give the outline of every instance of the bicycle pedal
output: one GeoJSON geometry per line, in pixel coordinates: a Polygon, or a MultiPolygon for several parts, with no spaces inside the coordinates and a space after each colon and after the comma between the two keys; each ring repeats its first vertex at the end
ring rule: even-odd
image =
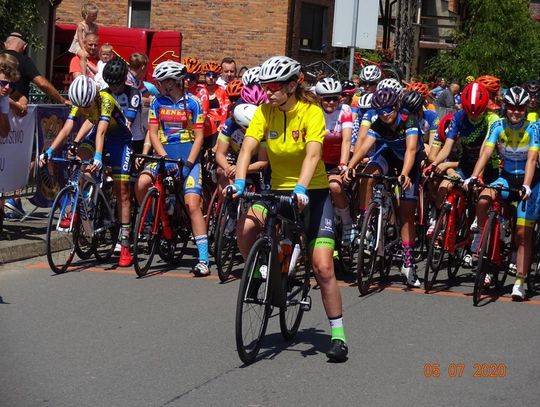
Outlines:
{"type": "Polygon", "coordinates": [[[306,312],[311,310],[312,302],[311,297],[308,295],[305,299],[300,301],[300,308],[302,311],[306,311],[306,312]]]}

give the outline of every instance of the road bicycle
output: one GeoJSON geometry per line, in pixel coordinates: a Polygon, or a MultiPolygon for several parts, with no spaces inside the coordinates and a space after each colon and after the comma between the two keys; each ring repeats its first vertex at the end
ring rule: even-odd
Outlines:
{"type": "Polygon", "coordinates": [[[240,359],[247,365],[254,362],[261,347],[273,307],[279,308],[280,331],[285,340],[291,340],[298,331],[304,312],[311,310],[310,283],[311,267],[305,232],[294,198],[289,195],[282,195],[270,193],[261,194],[246,192],[244,198],[246,202],[256,201],[265,205],[268,209],[261,234],[252,247],[245,263],[238,292],[235,323],[236,345],[240,359]],[[285,210],[288,216],[281,215],[285,210]]]}
{"type": "MultiPolygon", "coordinates": [[[[360,52],[355,52],[354,56],[353,73],[359,73],[366,65],[374,65],[378,66],[382,73],[384,78],[394,78],[401,81],[404,77],[403,72],[395,64],[388,62],[375,62],[361,56],[360,52]]],[[[328,63],[331,68],[337,72],[336,79],[341,80],[349,79],[349,67],[350,61],[347,59],[335,59],[328,63]]]]}
{"type": "Polygon", "coordinates": [[[190,222],[183,199],[183,178],[173,178],[168,172],[165,164],[170,163],[176,164],[181,169],[184,162],[180,159],[172,159],[141,154],[135,154],[136,157],[141,158],[148,162],[156,162],[158,172],[154,182],[141,202],[134,227],[134,249],[133,254],[135,271],[140,278],[146,276],[152,265],[156,252],[166,264],[170,266],[177,265],[181,260],[185,252],[187,245],[191,238],[191,231],[190,222]]]}
{"type": "Polygon", "coordinates": [[[71,264],[76,253],[83,261],[94,255],[99,262],[109,260],[113,253],[119,229],[114,213],[114,206],[109,203],[114,201],[112,195],[112,183],[103,182],[103,171],[93,174],[83,171],[82,167],[91,164],[94,160],[82,160],[76,157],[68,158],[54,157],[49,160],[55,164],[67,165],[68,179],[67,185],[59,191],[49,213],[46,236],[46,252],[49,265],[53,271],[58,274],[65,272],[71,264]]]}
{"type": "Polygon", "coordinates": [[[435,283],[442,266],[446,262],[448,279],[454,279],[472,242],[471,226],[474,221],[475,213],[474,199],[471,187],[467,192],[463,188],[463,180],[459,177],[433,174],[435,177],[449,181],[452,186],[439,212],[432,235],[429,240],[429,244],[424,276],[424,288],[426,292],[430,291],[435,283]]]}

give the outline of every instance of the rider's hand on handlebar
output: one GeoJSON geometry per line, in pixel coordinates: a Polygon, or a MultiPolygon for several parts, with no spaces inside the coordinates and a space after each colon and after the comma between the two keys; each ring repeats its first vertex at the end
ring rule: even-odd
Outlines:
{"type": "Polygon", "coordinates": [[[463,187],[467,189],[467,188],[471,187],[474,188],[478,183],[478,177],[474,176],[472,176],[468,178],[463,182],[463,187]]]}
{"type": "Polygon", "coordinates": [[[97,151],[96,151],[94,155],[92,164],[88,167],[88,169],[90,172],[94,172],[98,171],[102,168],[103,164],[102,159],[102,153],[97,151]]]}
{"type": "Polygon", "coordinates": [[[234,184],[226,186],[223,191],[223,195],[225,196],[229,195],[228,194],[230,190],[233,198],[237,198],[243,196],[245,189],[245,185],[246,183],[244,179],[235,179],[234,184]]]}
{"type": "Polygon", "coordinates": [[[340,172],[340,175],[343,176],[348,172],[349,168],[347,165],[347,163],[340,163],[337,168],[340,172]]]}
{"type": "Polygon", "coordinates": [[[526,185],[523,185],[521,188],[521,198],[522,200],[526,200],[530,198],[532,192],[530,186],[526,185]]]}
{"type": "Polygon", "coordinates": [[[292,193],[296,198],[297,203],[299,211],[302,212],[305,207],[309,204],[309,199],[308,195],[307,188],[301,185],[297,184],[296,184],[295,188],[294,188],[292,193]]]}
{"type": "Polygon", "coordinates": [[[46,165],[47,163],[52,157],[54,153],[54,151],[50,146],[46,151],[39,155],[39,166],[42,167],[46,165]]]}
{"type": "Polygon", "coordinates": [[[399,177],[399,182],[401,185],[403,190],[405,190],[411,187],[413,185],[409,176],[404,174],[401,174],[399,177]]]}

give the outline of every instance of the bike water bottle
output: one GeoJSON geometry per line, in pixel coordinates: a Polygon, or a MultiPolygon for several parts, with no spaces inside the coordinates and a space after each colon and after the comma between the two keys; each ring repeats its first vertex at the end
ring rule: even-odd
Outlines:
{"type": "Polygon", "coordinates": [[[296,264],[298,260],[300,253],[300,246],[299,244],[295,244],[291,255],[291,258],[288,269],[288,274],[292,276],[296,268],[296,264]]]}
{"type": "Polygon", "coordinates": [[[292,241],[286,237],[285,239],[281,240],[279,246],[278,255],[282,268],[282,273],[287,273],[289,269],[289,264],[292,251],[292,241]]]}

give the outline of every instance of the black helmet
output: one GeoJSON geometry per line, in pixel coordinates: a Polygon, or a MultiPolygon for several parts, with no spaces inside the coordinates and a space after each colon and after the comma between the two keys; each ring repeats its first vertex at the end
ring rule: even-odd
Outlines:
{"type": "Polygon", "coordinates": [[[537,80],[530,80],[524,84],[524,88],[527,92],[530,95],[534,96],[539,92],[540,88],[540,82],[537,80]]]}
{"type": "Polygon", "coordinates": [[[342,94],[351,95],[353,95],[356,91],[356,86],[352,81],[348,80],[344,80],[341,82],[342,90],[342,94]]]}
{"type": "Polygon", "coordinates": [[[124,83],[126,80],[128,69],[127,63],[123,59],[116,57],[107,62],[103,70],[103,78],[106,83],[110,86],[116,86],[124,83]]]}
{"type": "Polygon", "coordinates": [[[372,108],[377,109],[388,107],[399,107],[400,98],[400,94],[396,90],[392,88],[382,88],[375,91],[372,99],[371,104],[372,108]]]}
{"type": "Polygon", "coordinates": [[[424,99],[420,93],[416,91],[410,91],[405,94],[402,99],[402,107],[410,113],[415,113],[419,111],[422,107],[424,103],[424,99]]]}
{"type": "Polygon", "coordinates": [[[513,86],[507,91],[504,97],[504,101],[506,105],[521,106],[526,106],[529,101],[529,95],[526,90],[519,86],[513,86]]]}

